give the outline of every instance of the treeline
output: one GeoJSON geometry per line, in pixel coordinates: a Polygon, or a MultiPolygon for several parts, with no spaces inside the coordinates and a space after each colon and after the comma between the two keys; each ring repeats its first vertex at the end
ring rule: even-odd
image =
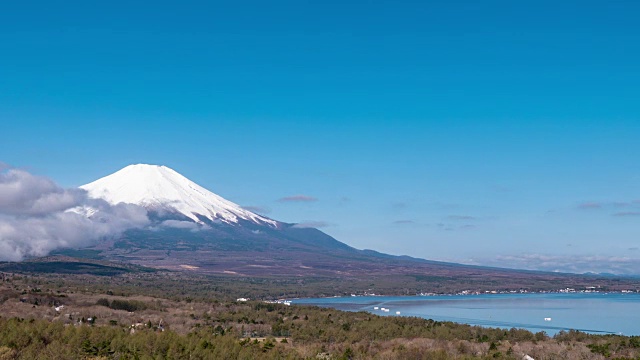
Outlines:
{"type": "Polygon", "coordinates": [[[314,307],[256,303],[224,303],[211,311],[192,315],[198,322],[190,333],[179,334],[169,329],[163,331],[155,326],[132,327],[118,324],[95,326],[88,323],[64,324],[58,321],[12,318],[0,318],[0,360],[17,359],[339,359],[520,359],[526,354],[538,359],[636,359],[640,354],[640,337],[590,335],[574,331],[561,333],[552,339],[542,332],[534,333],[519,329],[495,329],[407,317],[383,317],[363,312],[354,313],[314,307]]]}
{"type": "Polygon", "coordinates": [[[81,359],[256,359],[283,359],[296,357],[294,349],[276,345],[273,343],[241,344],[237,337],[231,334],[222,336],[205,330],[196,331],[186,336],[182,336],[170,331],[159,332],[147,331],[139,331],[132,334],[117,327],[65,326],[58,322],[51,322],[40,320],[15,319],[0,319],[0,359],[58,359],[62,360],[81,359]]]}
{"type": "MultiPolygon", "coordinates": [[[[82,277],[30,277],[5,276],[0,291],[2,296],[0,326],[0,360],[21,359],[336,359],[522,359],[525,354],[537,359],[640,359],[640,338],[611,335],[592,335],[574,331],[561,333],[552,338],[543,332],[533,333],[520,329],[496,329],[407,317],[383,317],[364,312],[345,312],[317,307],[289,306],[258,301],[238,302],[216,297],[201,299],[192,292],[181,294],[179,288],[170,293],[171,300],[159,296],[149,297],[150,293],[177,283],[177,279],[155,279],[163,283],[154,288],[151,279],[139,280],[128,278],[131,283],[124,287],[95,287],[87,281],[82,289],[82,277]]],[[[231,291],[225,284],[211,283],[195,278],[196,290],[209,287],[224,292],[231,291]]],[[[257,288],[269,285],[261,282],[257,288]]]]}
{"type": "MultiPolygon", "coordinates": [[[[314,297],[371,293],[393,295],[415,295],[422,292],[451,293],[462,290],[496,290],[521,289],[505,283],[471,281],[463,278],[451,278],[444,282],[432,277],[413,275],[394,275],[339,278],[316,277],[294,278],[283,278],[227,276],[209,276],[190,273],[162,271],[152,272],[131,272],[111,277],[77,274],[42,273],[19,274],[8,274],[3,282],[31,283],[37,287],[60,289],[65,293],[74,292],[128,296],[141,294],[174,300],[211,301],[230,301],[241,297],[255,299],[314,297]]],[[[556,281],[543,281],[521,288],[529,291],[559,289],[570,285],[557,279],[556,281]]],[[[625,284],[614,285],[601,287],[602,291],[617,288],[625,284]]],[[[617,283],[613,279],[608,282],[617,283]]]]}

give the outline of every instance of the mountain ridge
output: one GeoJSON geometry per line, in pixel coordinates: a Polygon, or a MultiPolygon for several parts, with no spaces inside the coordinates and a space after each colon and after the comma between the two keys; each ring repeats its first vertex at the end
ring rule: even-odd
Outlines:
{"type": "Polygon", "coordinates": [[[167,167],[155,165],[135,164],[81,187],[87,191],[90,197],[103,199],[112,204],[123,202],[143,206],[149,211],[151,226],[127,230],[119,238],[107,239],[86,249],[67,252],[81,257],[90,254],[93,258],[159,269],[193,272],[205,275],[268,277],[287,279],[315,277],[337,279],[363,279],[384,278],[391,282],[411,278],[418,283],[428,283],[435,289],[483,286],[518,289],[523,286],[533,286],[540,283],[573,285],[570,275],[459,264],[411,257],[391,255],[368,249],[360,250],[343,243],[318,229],[301,227],[267,218],[253,213],[205,189],[167,167]],[[169,219],[182,226],[171,226],[169,219]]]}

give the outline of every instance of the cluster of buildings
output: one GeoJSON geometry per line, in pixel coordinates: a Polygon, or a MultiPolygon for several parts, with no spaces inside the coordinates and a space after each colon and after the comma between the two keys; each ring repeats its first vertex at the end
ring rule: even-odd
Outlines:
{"type": "MultiPolygon", "coordinates": [[[[547,293],[598,293],[602,291],[599,287],[592,286],[588,286],[583,289],[567,288],[556,290],[548,290],[532,291],[524,289],[516,290],[487,290],[483,291],[471,290],[465,290],[451,294],[437,293],[419,293],[418,296],[433,296],[456,295],[471,295],[494,294],[524,294],[547,293]]],[[[640,289],[635,290],[605,291],[609,293],[613,292],[628,293],[640,293],[640,289]]]]}

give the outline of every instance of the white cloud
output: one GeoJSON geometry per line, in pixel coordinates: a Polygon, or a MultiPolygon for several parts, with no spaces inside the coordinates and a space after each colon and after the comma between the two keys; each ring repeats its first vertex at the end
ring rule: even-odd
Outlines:
{"type": "Polygon", "coordinates": [[[116,236],[128,229],[147,225],[149,220],[145,209],[134,205],[122,204],[112,206],[101,200],[89,199],[85,191],[78,189],[63,189],[47,178],[33,175],[25,171],[6,167],[0,170],[0,260],[18,261],[31,256],[43,256],[58,248],[76,248],[90,245],[101,239],[116,236]],[[87,216],[85,209],[91,209],[91,215],[87,216]]]}
{"type": "Polygon", "coordinates": [[[165,227],[181,229],[186,229],[190,230],[195,231],[210,229],[210,226],[203,224],[199,224],[191,221],[171,220],[164,220],[159,226],[165,227]]]}

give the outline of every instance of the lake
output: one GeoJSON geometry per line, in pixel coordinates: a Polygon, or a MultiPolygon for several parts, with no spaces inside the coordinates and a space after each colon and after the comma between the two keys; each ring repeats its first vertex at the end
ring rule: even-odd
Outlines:
{"type": "Polygon", "coordinates": [[[365,311],[384,316],[411,316],[490,327],[511,328],[522,328],[535,332],[544,331],[551,336],[560,331],[573,329],[586,332],[608,334],[640,335],[640,294],[634,293],[554,293],[552,294],[510,294],[415,296],[388,297],[384,296],[367,296],[297,299],[291,300],[292,304],[314,305],[348,311],[365,311]],[[381,311],[383,307],[389,309],[389,313],[381,311]],[[401,315],[395,315],[398,310],[401,315]]]}

